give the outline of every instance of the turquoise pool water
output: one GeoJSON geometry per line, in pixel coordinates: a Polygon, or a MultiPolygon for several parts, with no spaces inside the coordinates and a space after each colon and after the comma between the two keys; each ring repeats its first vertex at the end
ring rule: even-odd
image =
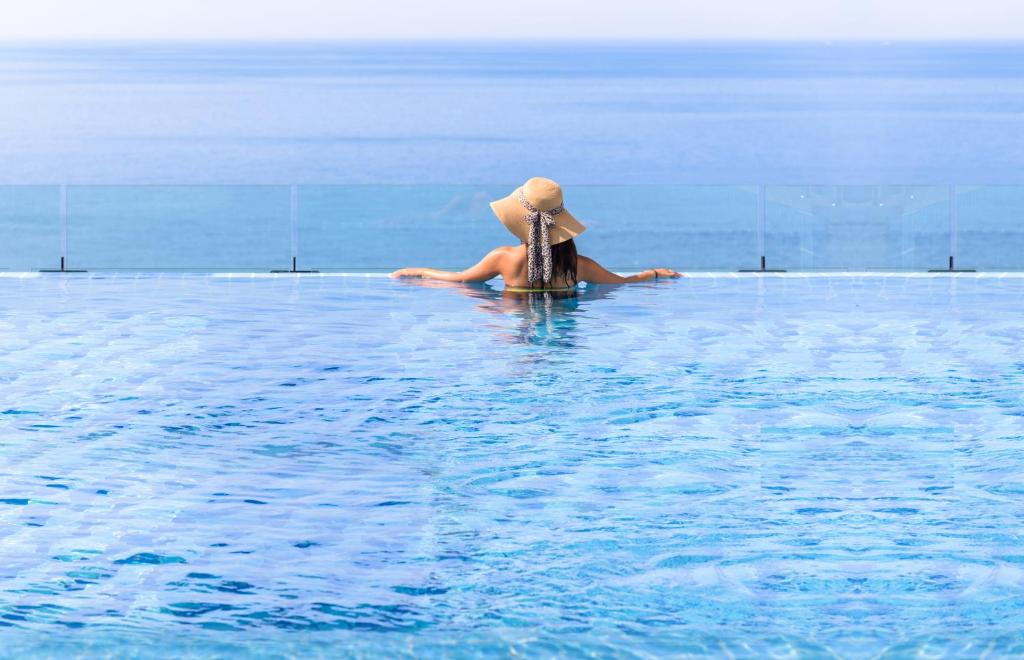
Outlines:
{"type": "Polygon", "coordinates": [[[701,655],[744,657],[999,657],[1024,652],[1024,343],[1024,278],[988,276],[718,276],[620,288],[592,288],[568,300],[504,298],[499,289],[337,276],[0,276],[0,656],[41,656],[442,656],[593,654],[604,658],[701,655]]]}

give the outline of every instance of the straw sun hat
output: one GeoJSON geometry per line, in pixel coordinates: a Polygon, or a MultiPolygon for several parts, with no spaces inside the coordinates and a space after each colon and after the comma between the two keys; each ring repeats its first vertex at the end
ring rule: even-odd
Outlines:
{"type": "Polygon", "coordinates": [[[492,210],[505,227],[528,246],[528,280],[549,282],[551,278],[551,246],[571,239],[585,231],[585,227],[564,208],[561,186],[550,179],[536,177],[530,179],[506,197],[490,203],[492,210]]]}

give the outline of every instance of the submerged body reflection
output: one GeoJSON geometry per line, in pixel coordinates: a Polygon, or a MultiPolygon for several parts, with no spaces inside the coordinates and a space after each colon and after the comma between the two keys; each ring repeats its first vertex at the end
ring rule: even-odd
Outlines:
{"type": "Polygon", "coordinates": [[[469,287],[466,292],[475,291],[482,299],[478,309],[491,313],[508,315],[517,321],[511,329],[507,324],[496,325],[502,338],[512,343],[569,348],[575,347],[578,339],[576,314],[580,311],[581,296],[586,296],[585,290],[574,289],[559,291],[528,292],[505,289],[498,290],[488,286],[489,292],[479,287],[469,287]]]}
{"type": "Polygon", "coordinates": [[[577,287],[568,290],[531,292],[495,287],[487,283],[452,283],[433,280],[406,280],[405,283],[432,288],[444,288],[456,291],[479,302],[476,307],[481,312],[510,317],[516,321],[511,329],[507,323],[485,324],[496,332],[498,337],[511,343],[539,346],[570,348],[576,346],[579,340],[577,324],[580,316],[586,312],[592,302],[610,297],[622,285],[609,285],[577,287]]]}

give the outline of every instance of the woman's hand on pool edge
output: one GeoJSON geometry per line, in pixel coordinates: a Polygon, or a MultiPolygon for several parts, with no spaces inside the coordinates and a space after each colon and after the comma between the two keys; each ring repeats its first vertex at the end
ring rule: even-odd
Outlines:
{"type": "Polygon", "coordinates": [[[647,271],[653,273],[649,279],[660,279],[664,278],[669,279],[679,278],[683,276],[674,270],[666,268],[652,268],[647,271]]]}
{"type": "Polygon", "coordinates": [[[408,277],[422,277],[424,268],[402,268],[391,273],[391,277],[395,278],[408,277]]]}

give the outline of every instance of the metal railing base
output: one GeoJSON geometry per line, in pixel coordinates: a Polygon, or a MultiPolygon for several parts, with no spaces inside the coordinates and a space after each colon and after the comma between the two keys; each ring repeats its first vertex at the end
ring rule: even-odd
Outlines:
{"type": "Polygon", "coordinates": [[[959,269],[955,268],[954,261],[954,256],[950,254],[948,264],[948,268],[944,269],[930,269],[927,271],[931,273],[946,272],[978,272],[974,269],[959,269]]]}
{"type": "Polygon", "coordinates": [[[65,268],[65,257],[62,256],[60,259],[60,269],[41,269],[37,272],[44,273],[84,273],[89,271],[82,269],[69,269],[65,268]]]}
{"type": "Polygon", "coordinates": [[[321,271],[315,270],[301,270],[297,268],[297,257],[293,256],[291,269],[274,269],[269,272],[273,274],[286,273],[318,273],[321,271]]]}
{"type": "Polygon", "coordinates": [[[788,272],[784,269],[768,269],[766,266],[766,258],[763,254],[760,258],[760,269],[741,269],[738,271],[742,273],[749,272],[756,272],[775,273],[788,272]]]}

